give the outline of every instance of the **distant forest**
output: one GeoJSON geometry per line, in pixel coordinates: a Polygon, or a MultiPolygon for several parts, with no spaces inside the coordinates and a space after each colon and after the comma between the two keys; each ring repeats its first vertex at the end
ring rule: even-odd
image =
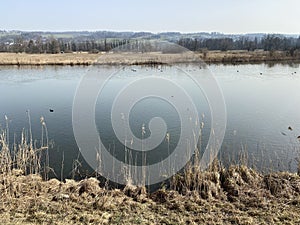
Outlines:
{"type": "MultiPolygon", "coordinates": [[[[96,53],[105,51],[109,51],[114,48],[123,46],[127,44],[133,47],[143,43],[143,32],[140,36],[135,33],[113,33],[114,36],[107,38],[103,35],[99,38],[95,38],[94,36],[66,37],[56,37],[53,35],[46,36],[38,35],[5,35],[0,36],[0,52],[27,53],[52,53],[50,54],[77,52],[83,52],[96,53]]],[[[184,35],[176,33],[166,33],[163,35],[147,36],[147,39],[157,39],[170,41],[186,48],[192,51],[199,51],[218,50],[222,51],[235,50],[242,50],[253,51],[257,49],[262,49],[266,51],[286,51],[289,55],[293,56],[294,53],[300,51],[300,37],[291,37],[282,35],[268,34],[257,36],[252,36],[242,35],[238,36],[220,35],[201,36],[197,37],[197,35],[184,35]]]]}
{"type": "Polygon", "coordinates": [[[234,40],[231,38],[204,39],[203,40],[199,39],[190,39],[192,38],[180,39],[178,42],[178,44],[190,50],[195,51],[199,51],[204,49],[211,50],[219,50],[223,51],[232,50],[244,50],[253,51],[257,49],[262,49],[266,51],[290,51],[292,52],[296,50],[300,50],[300,36],[297,38],[291,38],[281,37],[274,35],[267,35],[260,40],[256,38],[252,40],[248,38],[242,37],[236,40],[234,40]]]}

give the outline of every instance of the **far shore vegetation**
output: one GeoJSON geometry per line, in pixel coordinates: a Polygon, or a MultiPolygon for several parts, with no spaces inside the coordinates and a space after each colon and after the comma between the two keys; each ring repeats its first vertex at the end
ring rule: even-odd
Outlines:
{"type": "Polygon", "coordinates": [[[241,50],[219,51],[209,51],[205,50],[198,52],[194,52],[193,58],[186,57],[182,54],[177,53],[171,54],[173,53],[150,52],[146,53],[139,52],[133,53],[125,53],[127,52],[120,53],[106,54],[106,52],[93,53],[83,52],[64,53],[64,52],[53,54],[40,54],[18,53],[0,53],[0,65],[4,66],[14,66],[31,65],[35,66],[46,65],[68,65],[72,66],[79,65],[83,65],[87,66],[96,63],[102,65],[132,65],[155,64],[192,63],[202,61],[206,63],[229,63],[233,64],[248,63],[265,63],[288,62],[296,62],[300,61],[300,51],[291,56],[287,51],[267,51],[259,50],[253,51],[241,50]]]}
{"type": "Polygon", "coordinates": [[[197,57],[207,63],[253,63],[270,62],[293,61],[300,60],[300,37],[275,34],[226,35],[218,33],[206,33],[184,34],[169,32],[157,35],[149,33],[103,32],[75,32],[61,33],[29,32],[12,32],[0,31],[0,65],[90,65],[97,61],[100,64],[144,64],[159,63],[160,58],[170,58],[165,63],[170,63],[191,62],[175,52],[160,52],[156,50],[147,49],[147,41],[151,40],[158,41],[168,41],[183,47],[195,53],[197,57]],[[127,55],[108,57],[104,60],[99,59],[99,57],[117,48],[122,50],[122,52],[135,52],[136,57],[127,55]]]}

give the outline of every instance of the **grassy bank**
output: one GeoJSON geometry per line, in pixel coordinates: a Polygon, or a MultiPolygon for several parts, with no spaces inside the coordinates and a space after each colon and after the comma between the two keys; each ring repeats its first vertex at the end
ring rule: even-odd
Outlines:
{"type": "Polygon", "coordinates": [[[15,53],[0,53],[0,65],[89,65],[93,63],[100,55],[94,54],[80,53],[72,54],[74,53],[58,54],[37,54],[15,53]]]}
{"type": "Polygon", "coordinates": [[[94,178],[77,181],[67,179],[63,182],[53,179],[44,182],[39,175],[31,174],[23,176],[19,170],[14,170],[9,174],[0,174],[0,191],[1,195],[0,210],[0,224],[7,224],[132,224],[300,224],[300,179],[298,175],[287,173],[275,173],[267,175],[263,175],[243,166],[233,166],[228,169],[215,168],[197,175],[197,180],[192,180],[195,184],[191,186],[185,176],[177,175],[178,186],[168,189],[161,189],[153,193],[147,193],[146,189],[129,186],[122,190],[116,189],[111,190],[94,178]]]}
{"type": "Polygon", "coordinates": [[[112,65],[117,65],[121,64],[125,65],[138,64],[149,64],[162,62],[165,63],[185,63],[198,61],[201,59],[208,63],[250,63],[271,62],[275,62],[295,60],[300,60],[300,55],[290,56],[287,52],[277,51],[273,52],[263,51],[255,51],[251,52],[245,51],[228,51],[224,52],[220,51],[210,51],[206,52],[198,52],[192,55],[186,54],[164,54],[155,52],[151,53],[115,53],[113,54],[109,53],[89,54],[84,52],[78,53],[50,54],[46,54],[4,53],[0,53],[0,65],[90,65],[97,61],[98,64],[112,65]]]}
{"type": "Polygon", "coordinates": [[[296,54],[293,56],[290,55],[289,52],[281,51],[228,51],[224,52],[220,51],[210,51],[206,53],[200,53],[205,62],[210,63],[252,63],[273,62],[278,62],[287,61],[300,60],[300,54],[296,54]]]}
{"type": "Polygon", "coordinates": [[[121,189],[110,188],[107,182],[93,178],[89,178],[78,181],[67,179],[60,181],[56,179],[49,179],[47,175],[51,169],[49,165],[47,129],[43,116],[40,122],[43,130],[41,143],[37,147],[37,142],[33,141],[29,132],[23,131],[21,142],[17,144],[9,145],[9,136],[8,121],[6,128],[0,132],[0,224],[300,224],[300,178],[297,174],[282,172],[267,174],[262,174],[244,165],[233,165],[228,168],[222,167],[219,162],[215,161],[212,166],[205,171],[200,171],[198,166],[188,164],[183,172],[177,174],[170,179],[170,183],[151,193],[144,187],[139,187],[128,185],[121,189]]]}

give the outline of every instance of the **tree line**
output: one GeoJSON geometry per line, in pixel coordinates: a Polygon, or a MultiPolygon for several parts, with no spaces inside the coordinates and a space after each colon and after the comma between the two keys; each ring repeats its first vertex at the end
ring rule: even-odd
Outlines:
{"type": "MultiPolygon", "coordinates": [[[[36,39],[25,40],[20,36],[10,43],[0,43],[0,52],[29,53],[48,53],[52,54],[73,52],[84,51],[84,52],[97,53],[101,51],[109,51],[117,47],[122,49],[122,46],[126,46],[126,48],[137,49],[145,43],[143,39],[107,39],[78,41],[70,39],[62,39],[51,37],[47,39],[38,38],[36,39]]],[[[296,50],[300,50],[300,36],[297,38],[287,37],[275,35],[266,35],[265,37],[258,39],[257,37],[253,38],[246,37],[234,38],[236,39],[225,37],[227,38],[182,38],[175,42],[179,45],[184,47],[192,51],[215,50],[227,51],[228,50],[242,50],[253,51],[257,49],[262,49],[266,51],[274,51],[278,50],[283,51],[288,51],[292,56],[296,50]]]]}
{"type": "Polygon", "coordinates": [[[109,51],[114,48],[128,44],[131,41],[127,39],[117,40],[109,40],[105,39],[97,41],[92,40],[88,40],[79,42],[80,41],[67,40],[52,38],[45,40],[40,39],[26,41],[21,38],[18,38],[14,40],[14,42],[9,44],[5,43],[0,43],[0,52],[26,53],[35,54],[44,53],[55,54],[60,53],[83,52],[97,53],[101,51],[109,51]]]}
{"type": "Polygon", "coordinates": [[[223,51],[232,50],[242,50],[253,51],[257,49],[262,49],[266,51],[288,51],[292,52],[300,49],[300,36],[297,38],[291,38],[283,37],[276,35],[267,35],[261,39],[255,38],[242,37],[235,40],[231,38],[199,39],[185,38],[178,40],[178,44],[192,51],[200,51],[205,49],[208,50],[219,50],[223,51]]]}

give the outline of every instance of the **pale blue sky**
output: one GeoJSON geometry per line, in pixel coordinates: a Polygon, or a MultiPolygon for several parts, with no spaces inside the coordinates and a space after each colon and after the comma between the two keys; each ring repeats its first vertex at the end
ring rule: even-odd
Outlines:
{"type": "Polygon", "coordinates": [[[53,0],[49,1],[35,0],[1,0],[0,7],[0,30],[10,30],[14,29],[21,30],[46,30],[53,31],[76,30],[104,30],[127,31],[147,31],[156,32],[169,31],[192,32],[206,31],[210,32],[215,31],[226,33],[249,33],[257,32],[280,33],[300,33],[300,0],[294,0],[196,0],[153,0],[149,1],[135,0],[84,0],[53,0]]]}

